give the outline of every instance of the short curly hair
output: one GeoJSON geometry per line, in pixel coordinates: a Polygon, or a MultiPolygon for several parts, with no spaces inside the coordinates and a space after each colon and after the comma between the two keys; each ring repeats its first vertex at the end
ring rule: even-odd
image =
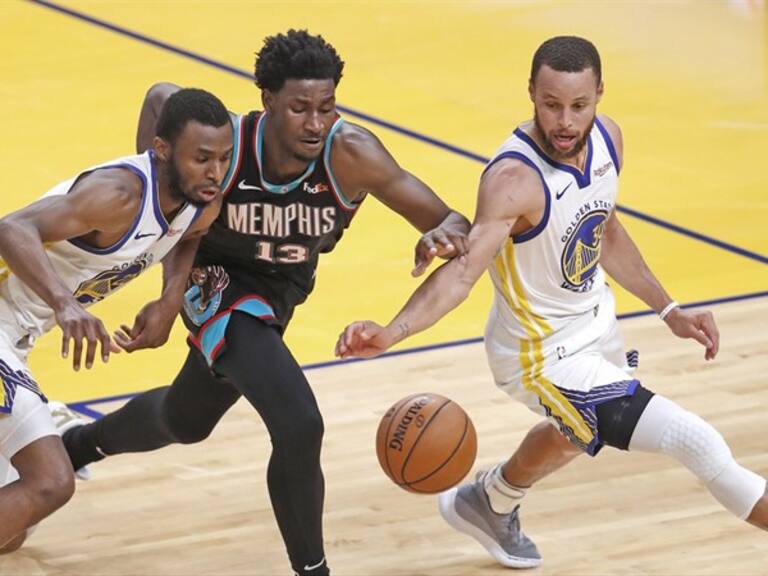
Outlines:
{"type": "Polygon", "coordinates": [[[589,41],[583,38],[574,36],[558,36],[545,41],[535,52],[532,62],[530,81],[534,82],[541,66],[546,65],[559,72],[580,72],[591,67],[596,77],[599,85],[601,81],[601,63],[599,54],[595,46],[589,41]]]}
{"type": "Polygon", "coordinates": [[[184,88],[174,93],[165,101],[156,124],[156,135],[173,144],[189,122],[196,121],[203,125],[218,128],[232,122],[230,116],[224,104],[214,95],[204,90],[193,88],[184,88]]]}
{"type": "Polygon", "coordinates": [[[290,29],[286,34],[279,34],[265,38],[263,48],[256,54],[255,71],[255,83],[260,89],[275,92],[279,91],[287,79],[332,79],[335,86],[340,82],[344,65],[334,47],[324,40],[322,36],[309,34],[307,30],[290,29]]]}

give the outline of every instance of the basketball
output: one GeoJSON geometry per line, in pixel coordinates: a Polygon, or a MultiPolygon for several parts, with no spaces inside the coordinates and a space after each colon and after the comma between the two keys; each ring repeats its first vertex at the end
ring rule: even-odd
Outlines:
{"type": "Polygon", "coordinates": [[[422,393],[409,396],[398,401],[383,416],[378,427],[376,438],[376,446],[379,463],[388,477],[400,487],[411,492],[432,494],[444,491],[458,484],[469,472],[475,460],[477,448],[476,432],[471,420],[460,406],[446,397],[430,393],[422,393]]]}

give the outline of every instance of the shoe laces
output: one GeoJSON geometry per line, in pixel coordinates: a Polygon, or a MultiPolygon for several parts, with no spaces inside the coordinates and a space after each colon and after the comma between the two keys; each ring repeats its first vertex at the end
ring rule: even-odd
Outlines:
{"type": "Polygon", "coordinates": [[[515,542],[520,542],[522,539],[522,534],[520,526],[519,509],[520,505],[517,505],[508,516],[505,525],[505,527],[510,534],[513,538],[515,542]]]}

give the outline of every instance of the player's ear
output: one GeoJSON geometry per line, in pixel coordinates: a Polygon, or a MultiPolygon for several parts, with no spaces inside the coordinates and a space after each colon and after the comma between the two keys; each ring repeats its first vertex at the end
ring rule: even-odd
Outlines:
{"type": "Polygon", "coordinates": [[[275,95],[271,91],[264,89],[261,93],[261,98],[262,102],[263,110],[267,112],[271,112],[274,106],[275,95]]]}
{"type": "Polygon", "coordinates": [[[604,90],[604,85],[602,81],[599,82],[597,89],[597,102],[599,103],[603,94],[604,90]]]}
{"type": "Polygon", "coordinates": [[[158,159],[164,162],[166,162],[170,159],[171,147],[169,143],[164,139],[156,135],[153,140],[153,148],[158,159]]]}

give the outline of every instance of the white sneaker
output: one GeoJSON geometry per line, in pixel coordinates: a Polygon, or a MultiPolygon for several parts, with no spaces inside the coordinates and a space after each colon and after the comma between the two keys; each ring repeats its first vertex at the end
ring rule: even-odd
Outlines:
{"type": "MultiPolygon", "coordinates": [[[[62,436],[67,431],[75,427],[84,425],[87,423],[64,403],[56,401],[49,401],[48,407],[57,429],[62,436]]],[[[89,480],[91,476],[90,471],[87,466],[82,467],[74,472],[78,479],[85,481],[89,480]]]]}

